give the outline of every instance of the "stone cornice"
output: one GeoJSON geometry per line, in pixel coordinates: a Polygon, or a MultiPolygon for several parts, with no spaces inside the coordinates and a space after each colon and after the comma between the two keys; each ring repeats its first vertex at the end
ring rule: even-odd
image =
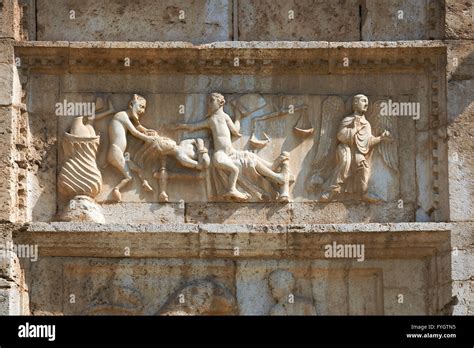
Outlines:
{"type": "Polygon", "coordinates": [[[15,242],[22,244],[38,244],[40,256],[117,257],[137,257],[222,258],[230,259],[249,258],[265,258],[324,259],[324,246],[335,242],[339,244],[364,244],[366,252],[366,259],[375,258],[389,259],[420,258],[448,251],[450,225],[446,223],[331,224],[297,225],[233,225],[211,224],[119,224],[71,223],[32,223],[24,230],[16,233],[15,242]],[[124,250],[130,250],[130,255],[124,256],[124,250]],[[239,250],[238,256],[234,254],[236,246],[239,250]]]}
{"type": "Polygon", "coordinates": [[[433,66],[444,54],[447,47],[440,41],[360,42],[327,42],[323,41],[305,42],[222,42],[200,45],[182,42],[43,42],[15,42],[15,53],[21,60],[21,68],[30,68],[36,71],[81,73],[93,72],[128,72],[145,71],[151,73],[175,72],[182,73],[228,73],[232,74],[259,73],[272,73],[276,71],[304,72],[312,72],[324,74],[364,73],[375,72],[389,69],[396,72],[423,72],[433,66]]]}

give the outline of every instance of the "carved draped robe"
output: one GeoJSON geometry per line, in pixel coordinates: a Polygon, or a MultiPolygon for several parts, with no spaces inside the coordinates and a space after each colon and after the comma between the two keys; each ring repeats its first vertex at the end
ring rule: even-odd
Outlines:
{"type": "Polygon", "coordinates": [[[337,164],[334,172],[325,185],[331,191],[339,193],[346,191],[352,193],[367,193],[368,181],[370,174],[370,167],[369,162],[371,155],[373,146],[377,143],[376,138],[372,134],[371,126],[364,116],[360,116],[353,114],[344,118],[339,127],[337,135],[338,143],[336,153],[337,164]]]}

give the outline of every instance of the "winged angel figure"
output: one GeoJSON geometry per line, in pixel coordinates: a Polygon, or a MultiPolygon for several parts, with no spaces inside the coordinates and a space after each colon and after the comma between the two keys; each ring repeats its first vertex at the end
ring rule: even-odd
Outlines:
{"type": "Polygon", "coordinates": [[[313,169],[309,178],[309,188],[321,192],[320,202],[333,201],[343,194],[349,194],[352,198],[359,199],[365,202],[375,203],[381,200],[377,197],[368,193],[368,183],[371,173],[371,157],[375,148],[380,154],[385,164],[394,171],[398,172],[398,154],[397,145],[395,141],[397,131],[395,118],[380,115],[381,106],[384,100],[377,100],[369,109],[369,102],[367,96],[360,94],[354,96],[352,102],[353,112],[339,121],[344,112],[344,102],[340,97],[330,96],[324,102],[322,108],[322,116],[319,145],[312,165],[313,169]]]}

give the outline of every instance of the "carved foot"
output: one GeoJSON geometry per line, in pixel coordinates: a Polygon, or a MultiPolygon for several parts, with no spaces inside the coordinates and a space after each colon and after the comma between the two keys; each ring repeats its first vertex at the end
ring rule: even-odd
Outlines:
{"type": "Polygon", "coordinates": [[[198,163],[195,168],[200,171],[202,171],[208,168],[210,164],[210,158],[207,152],[203,154],[200,154],[199,156],[198,163]]]}
{"type": "Polygon", "coordinates": [[[122,197],[121,193],[118,188],[114,188],[112,191],[112,195],[113,201],[117,202],[118,203],[122,201],[122,197]]]}
{"type": "Polygon", "coordinates": [[[149,192],[153,191],[153,189],[149,184],[147,180],[144,180],[142,184],[142,188],[143,187],[145,191],[149,192]]]}
{"type": "Polygon", "coordinates": [[[196,138],[196,145],[198,152],[198,162],[197,169],[201,171],[202,170],[204,170],[208,168],[210,164],[210,158],[208,153],[208,149],[204,146],[204,142],[202,139],[198,138],[197,140],[196,138]]]}
{"type": "Polygon", "coordinates": [[[279,202],[284,203],[290,203],[290,199],[288,195],[281,195],[278,199],[279,202]]]}
{"type": "Polygon", "coordinates": [[[240,202],[245,201],[249,199],[249,195],[248,194],[244,194],[237,190],[238,189],[234,189],[232,190],[231,190],[225,194],[223,196],[224,199],[229,200],[239,201],[240,202]]]}
{"type": "Polygon", "coordinates": [[[330,192],[325,192],[321,194],[321,196],[318,201],[321,202],[328,202],[332,201],[335,195],[334,193],[330,192]]]}
{"type": "Polygon", "coordinates": [[[159,196],[159,201],[162,202],[167,202],[169,201],[169,197],[166,192],[161,192],[159,196]]]}

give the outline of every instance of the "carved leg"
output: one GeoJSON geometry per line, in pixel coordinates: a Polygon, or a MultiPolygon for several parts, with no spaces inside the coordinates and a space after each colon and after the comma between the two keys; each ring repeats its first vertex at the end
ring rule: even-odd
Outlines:
{"type": "Polygon", "coordinates": [[[281,186],[285,184],[285,177],[283,173],[277,173],[275,172],[260,161],[258,159],[256,162],[256,169],[259,174],[267,178],[271,181],[281,186]]]}
{"type": "Polygon", "coordinates": [[[153,189],[149,184],[147,180],[143,177],[143,173],[142,169],[133,162],[134,161],[129,160],[128,163],[130,167],[130,170],[134,172],[139,178],[142,183],[142,186],[145,190],[146,191],[150,192],[154,190],[153,189]]]}
{"type": "Polygon", "coordinates": [[[168,176],[166,168],[166,157],[162,157],[161,159],[160,157],[160,169],[159,171],[154,173],[154,177],[159,181],[160,192],[159,199],[160,202],[168,202],[169,198],[166,192],[167,188],[167,184],[168,176]]]}
{"type": "Polygon", "coordinates": [[[358,191],[360,195],[361,200],[367,203],[376,203],[382,201],[378,196],[372,195],[368,193],[368,183],[370,175],[370,167],[367,161],[363,159],[360,163],[357,169],[356,179],[357,183],[356,183],[358,191]]]}
{"type": "Polygon", "coordinates": [[[123,178],[119,184],[115,186],[112,192],[112,196],[115,201],[121,202],[122,198],[120,190],[130,183],[132,179],[131,173],[127,163],[124,157],[123,153],[116,145],[112,144],[110,147],[107,158],[109,163],[115,168],[122,174],[123,178]]]}
{"type": "Polygon", "coordinates": [[[210,163],[210,158],[208,153],[208,149],[204,146],[204,142],[202,139],[198,138],[197,140],[196,138],[196,144],[198,156],[198,168],[201,170],[206,169],[209,167],[210,163]]]}
{"type": "Polygon", "coordinates": [[[217,170],[221,172],[225,172],[228,176],[228,186],[227,188],[228,192],[224,196],[225,199],[231,199],[241,201],[247,200],[249,198],[248,195],[242,193],[238,190],[236,186],[240,170],[232,161],[226,153],[218,151],[214,155],[214,161],[216,165],[217,170]]]}
{"type": "Polygon", "coordinates": [[[284,183],[281,187],[280,189],[279,200],[281,202],[286,203],[290,202],[289,194],[289,190],[291,175],[289,169],[289,158],[284,158],[281,164],[281,173],[284,177],[284,183]]]}
{"type": "Polygon", "coordinates": [[[174,154],[179,163],[185,167],[189,168],[198,169],[198,165],[199,165],[198,161],[195,160],[190,157],[189,156],[180,146],[177,146],[174,154]]]}
{"type": "Polygon", "coordinates": [[[331,176],[325,184],[326,190],[321,195],[319,202],[329,202],[331,201],[340,194],[344,192],[345,188],[345,184],[349,176],[352,160],[352,156],[351,151],[349,146],[344,144],[338,144],[336,154],[336,158],[337,164],[335,170],[331,176]]]}

